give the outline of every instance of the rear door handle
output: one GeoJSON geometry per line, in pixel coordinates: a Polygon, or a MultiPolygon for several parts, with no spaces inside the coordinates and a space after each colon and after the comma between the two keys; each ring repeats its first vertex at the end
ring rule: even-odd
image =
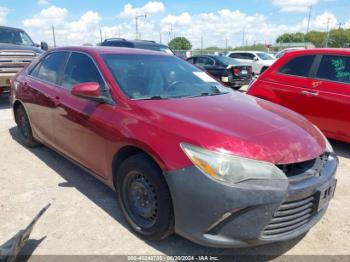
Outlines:
{"type": "Polygon", "coordinates": [[[317,96],[320,94],[318,92],[306,91],[302,91],[301,94],[311,96],[317,96]]]}

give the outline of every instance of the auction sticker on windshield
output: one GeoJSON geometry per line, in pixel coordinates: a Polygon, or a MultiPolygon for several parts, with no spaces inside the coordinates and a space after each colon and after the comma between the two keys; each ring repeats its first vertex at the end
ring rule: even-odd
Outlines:
{"type": "Polygon", "coordinates": [[[203,81],[206,82],[217,82],[214,79],[204,72],[193,72],[193,74],[194,74],[203,81]]]}

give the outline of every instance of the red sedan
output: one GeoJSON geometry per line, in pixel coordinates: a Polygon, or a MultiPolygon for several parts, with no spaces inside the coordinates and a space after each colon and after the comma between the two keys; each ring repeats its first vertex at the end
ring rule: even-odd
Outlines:
{"type": "Polygon", "coordinates": [[[204,245],[219,247],[240,247],[280,241],[296,237],[306,232],[322,218],[333,195],[336,181],[334,177],[338,163],[337,158],[327,140],[314,126],[301,116],[281,106],[237,92],[223,86],[208,75],[180,58],[164,53],[134,49],[73,47],[50,50],[13,79],[10,98],[22,143],[29,147],[45,144],[73,161],[117,191],[121,208],[132,230],[148,240],[159,240],[175,232],[191,240],[204,245]]]}
{"type": "Polygon", "coordinates": [[[301,114],[321,129],[327,137],[347,142],[350,142],[350,49],[311,49],[288,52],[283,56],[253,83],[248,92],[248,94],[265,99],[289,108],[301,114]]]}

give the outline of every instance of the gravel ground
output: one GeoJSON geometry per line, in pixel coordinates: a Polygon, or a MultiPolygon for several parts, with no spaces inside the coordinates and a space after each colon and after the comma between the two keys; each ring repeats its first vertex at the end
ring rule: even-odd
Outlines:
{"type": "Polygon", "coordinates": [[[178,236],[171,237],[161,242],[153,243],[146,242],[133,235],[129,230],[118,206],[114,192],[70,162],[45,146],[29,150],[22,146],[18,141],[18,135],[8,103],[8,97],[2,96],[0,100],[0,216],[0,243],[5,242],[20,229],[25,227],[42,207],[49,203],[53,204],[36,226],[26,247],[24,252],[44,255],[51,254],[58,255],[85,254],[142,255],[157,255],[161,254],[172,255],[207,254],[217,255],[230,254],[264,254],[278,257],[283,254],[306,255],[321,255],[350,254],[350,177],[350,145],[345,143],[331,141],[340,159],[340,164],[337,175],[338,183],[335,197],[332,201],[324,218],[305,236],[291,241],[244,249],[215,249],[198,246],[178,236]]]}

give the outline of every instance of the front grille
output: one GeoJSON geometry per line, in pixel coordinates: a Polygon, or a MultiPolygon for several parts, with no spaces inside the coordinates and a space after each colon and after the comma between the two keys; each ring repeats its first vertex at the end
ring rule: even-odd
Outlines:
{"type": "Polygon", "coordinates": [[[32,51],[22,50],[1,50],[0,53],[0,73],[16,73],[31,62],[36,56],[36,53],[32,51]]]}
{"type": "Polygon", "coordinates": [[[262,235],[271,237],[290,233],[298,229],[310,221],[314,213],[316,204],[315,203],[317,198],[313,195],[306,198],[300,200],[296,200],[283,203],[280,207],[275,213],[271,221],[268,226],[266,226],[262,235]]]}
{"type": "Polygon", "coordinates": [[[313,176],[319,176],[321,171],[326,163],[328,159],[328,155],[326,153],[314,159],[298,163],[287,164],[281,165],[277,165],[277,167],[281,169],[286,175],[288,177],[302,176],[306,177],[313,176]]]}

